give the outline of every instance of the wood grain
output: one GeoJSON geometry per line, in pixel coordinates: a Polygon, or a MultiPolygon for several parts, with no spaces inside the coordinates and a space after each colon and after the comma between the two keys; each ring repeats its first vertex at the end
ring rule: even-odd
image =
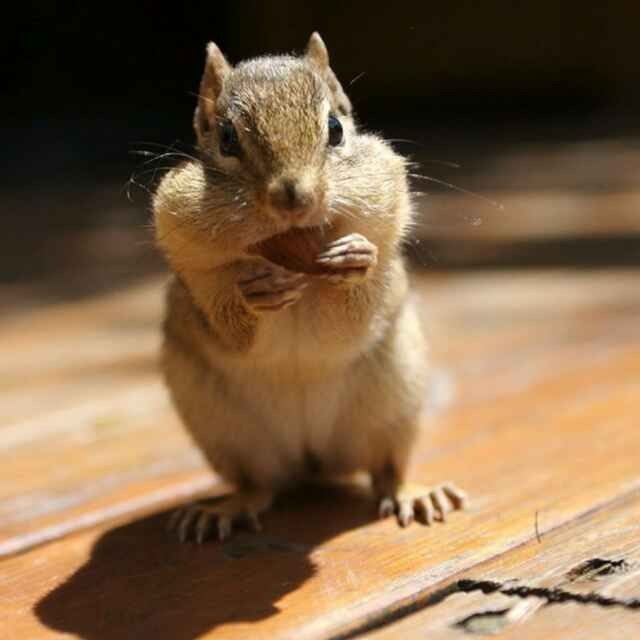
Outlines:
{"type": "Polygon", "coordinates": [[[486,242],[507,244],[517,241],[536,241],[560,238],[584,238],[640,235],[640,217],[637,212],[640,201],[640,191],[595,194],[569,191],[506,191],[484,190],[481,195],[430,195],[421,210],[416,226],[417,239],[439,240],[453,242],[465,239],[486,242]]]}
{"type": "Polygon", "coordinates": [[[636,167],[640,161],[639,140],[630,137],[620,140],[597,139],[576,141],[561,140],[542,144],[524,144],[501,149],[494,141],[486,143],[495,148],[488,154],[477,144],[470,149],[460,148],[457,159],[463,166],[453,169],[429,165],[429,155],[425,154],[424,165],[417,173],[428,174],[429,180],[416,178],[416,188],[428,195],[419,203],[418,237],[439,239],[454,242],[461,239],[504,243],[559,238],[579,238],[639,235],[640,231],[640,218],[637,214],[640,197],[637,187],[636,167]],[[442,180],[454,186],[442,185],[438,180],[442,180]]]}
{"type": "Polygon", "coordinates": [[[457,577],[458,584],[463,580],[492,581],[505,585],[506,590],[516,587],[562,591],[566,595],[566,601],[545,606],[549,601],[541,597],[511,597],[500,593],[484,594],[479,590],[453,592],[438,603],[434,603],[407,617],[363,636],[369,640],[384,640],[419,637],[447,640],[483,632],[487,634],[500,633],[500,638],[510,639],[559,638],[633,638],[640,632],[640,493],[636,490],[633,495],[532,540],[524,545],[481,564],[457,577]],[[570,595],[590,596],[594,594],[622,601],[639,602],[636,608],[570,602],[570,595]],[[586,572],[588,562],[596,568],[586,572]]]}
{"type": "Polygon", "coordinates": [[[311,491],[286,499],[266,520],[263,535],[244,534],[224,545],[180,546],[164,534],[164,515],[147,515],[211,486],[212,476],[205,471],[164,401],[152,366],[129,376],[122,364],[131,348],[146,360],[157,346],[156,324],[160,297],[158,282],[122,294],[58,309],[0,326],[12,364],[3,371],[10,384],[2,391],[12,409],[11,422],[0,430],[12,435],[1,459],[10,461],[11,490],[2,497],[4,540],[25,541],[22,554],[3,559],[0,574],[0,622],[15,638],[54,638],[66,633],[86,638],[140,637],[173,638],[328,638],[362,629],[371,621],[388,618],[462,575],[483,576],[483,564],[537,544],[535,518],[544,544],[551,546],[552,531],[622,499],[634,499],[640,488],[638,411],[640,403],[640,293],[636,271],[435,274],[416,283],[435,351],[434,388],[414,477],[426,483],[451,478],[471,492],[472,508],[428,529],[417,525],[400,531],[392,520],[377,521],[368,496],[344,490],[311,491]],[[112,438],[95,426],[95,414],[69,422],[55,415],[55,389],[70,408],[80,402],[121,413],[112,438]],[[70,367],[63,354],[72,351],[77,337],[80,365],[95,357],[105,365],[103,384],[90,388],[91,369],[70,367]],[[40,384],[48,390],[39,409],[16,401],[21,387],[10,377],[15,369],[29,385],[37,403],[40,384]],[[46,545],[28,550],[37,532],[47,529],[55,532],[46,545]],[[20,438],[21,413],[31,425],[28,439],[20,438]],[[37,514],[33,519],[15,516],[31,511],[37,514]]]}
{"type": "Polygon", "coordinates": [[[180,426],[158,375],[157,358],[163,286],[162,280],[154,280],[140,287],[82,302],[52,306],[44,312],[26,313],[0,323],[0,393],[2,412],[0,427],[0,557],[108,519],[173,504],[211,488],[214,480],[180,426]]]}

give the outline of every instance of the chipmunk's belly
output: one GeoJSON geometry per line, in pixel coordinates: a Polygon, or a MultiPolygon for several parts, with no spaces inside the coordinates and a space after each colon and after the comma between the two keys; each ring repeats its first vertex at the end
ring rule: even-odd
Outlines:
{"type": "MultiPolygon", "coordinates": [[[[227,365],[228,386],[235,396],[237,408],[245,413],[250,423],[247,427],[247,436],[253,431],[262,445],[263,467],[268,467],[275,473],[295,479],[309,471],[333,474],[350,472],[367,466],[367,445],[363,446],[369,421],[362,425],[346,424],[347,409],[365,382],[362,376],[354,373],[358,367],[362,347],[356,339],[337,347],[328,327],[321,328],[290,314],[282,317],[278,326],[270,326],[261,332],[253,346],[251,356],[227,365]],[[352,433],[354,429],[359,432],[357,437],[352,433]]],[[[255,446],[247,442],[248,457],[255,455],[255,446]]]]}
{"type": "Polygon", "coordinates": [[[275,471],[285,477],[293,479],[311,472],[330,472],[345,471],[339,463],[339,457],[334,449],[335,435],[346,399],[349,395],[348,384],[343,372],[334,371],[329,377],[319,376],[312,380],[301,381],[290,368],[275,375],[271,370],[268,377],[263,375],[260,370],[246,371],[243,377],[239,403],[246,408],[252,417],[253,428],[260,431],[260,442],[267,443],[263,455],[272,456],[275,471]]]}

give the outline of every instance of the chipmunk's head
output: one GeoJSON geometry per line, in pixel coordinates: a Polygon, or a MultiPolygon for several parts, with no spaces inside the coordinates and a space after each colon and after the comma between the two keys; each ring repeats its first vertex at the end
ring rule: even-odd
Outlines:
{"type": "Polygon", "coordinates": [[[209,42],[204,74],[201,83],[194,123],[200,150],[222,197],[228,197],[228,208],[233,209],[238,220],[250,218],[264,229],[264,236],[293,228],[318,226],[329,222],[332,210],[332,168],[341,163],[348,163],[351,152],[350,139],[355,132],[350,103],[329,64],[328,52],[320,36],[315,32],[310,38],[304,55],[263,57],[231,66],[215,44],[209,42]]]}

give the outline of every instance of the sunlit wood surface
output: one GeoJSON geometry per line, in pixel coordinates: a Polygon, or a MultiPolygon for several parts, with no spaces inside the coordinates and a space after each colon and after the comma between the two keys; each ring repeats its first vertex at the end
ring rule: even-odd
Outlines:
{"type": "Polygon", "coordinates": [[[507,638],[640,638],[640,270],[424,273],[414,279],[433,350],[434,376],[414,478],[427,483],[451,478],[471,494],[471,507],[440,524],[399,529],[393,520],[377,521],[373,504],[366,493],[339,489],[316,490],[286,498],[265,520],[263,534],[241,533],[227,544],[180,545],[165,534],[164,523],[170,508],[205,492],[226,490],[206,467],[173,413],[156,370],[163,278],[151,279],[114,293],[16,311],[0,322],[0,639],[76,637],[97,640],[159,638],[454,638],[499,631],[507,638]]]}

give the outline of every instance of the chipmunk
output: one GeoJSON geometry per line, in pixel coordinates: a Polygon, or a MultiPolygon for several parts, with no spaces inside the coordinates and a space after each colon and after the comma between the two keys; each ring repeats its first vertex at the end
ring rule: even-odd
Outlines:
{"type": "Polygon", "coordinates": [[[174,273],[168,292],[164,327],[163,370],[175,407],[213,469],[237,487],[237,492],[211,503],[202,501],[175,512],[169,524],[182,540],[202,541],[214,532],[223,540],[240,521],[259,529],[259,518],[280,490],[311,477],[368,471],[382,517],[395,513],[402,527],[416,519],[427,524],[464,505],[465,494],[449,482],[427,489],[406,484],[407,465],[417,435],[428,370],[426,349],[416,309],[410,297],[401,248],[413,218],[405,160],[378,136],[362,133],[355,124],[351,104],[331,67],[324,41],[314,32],[302,56],[263,56],[231,66],[215,43],[209,43],[193,122],[200,156],[170,171],[161,181],[153,199],[156,240],[174,273]]]}

